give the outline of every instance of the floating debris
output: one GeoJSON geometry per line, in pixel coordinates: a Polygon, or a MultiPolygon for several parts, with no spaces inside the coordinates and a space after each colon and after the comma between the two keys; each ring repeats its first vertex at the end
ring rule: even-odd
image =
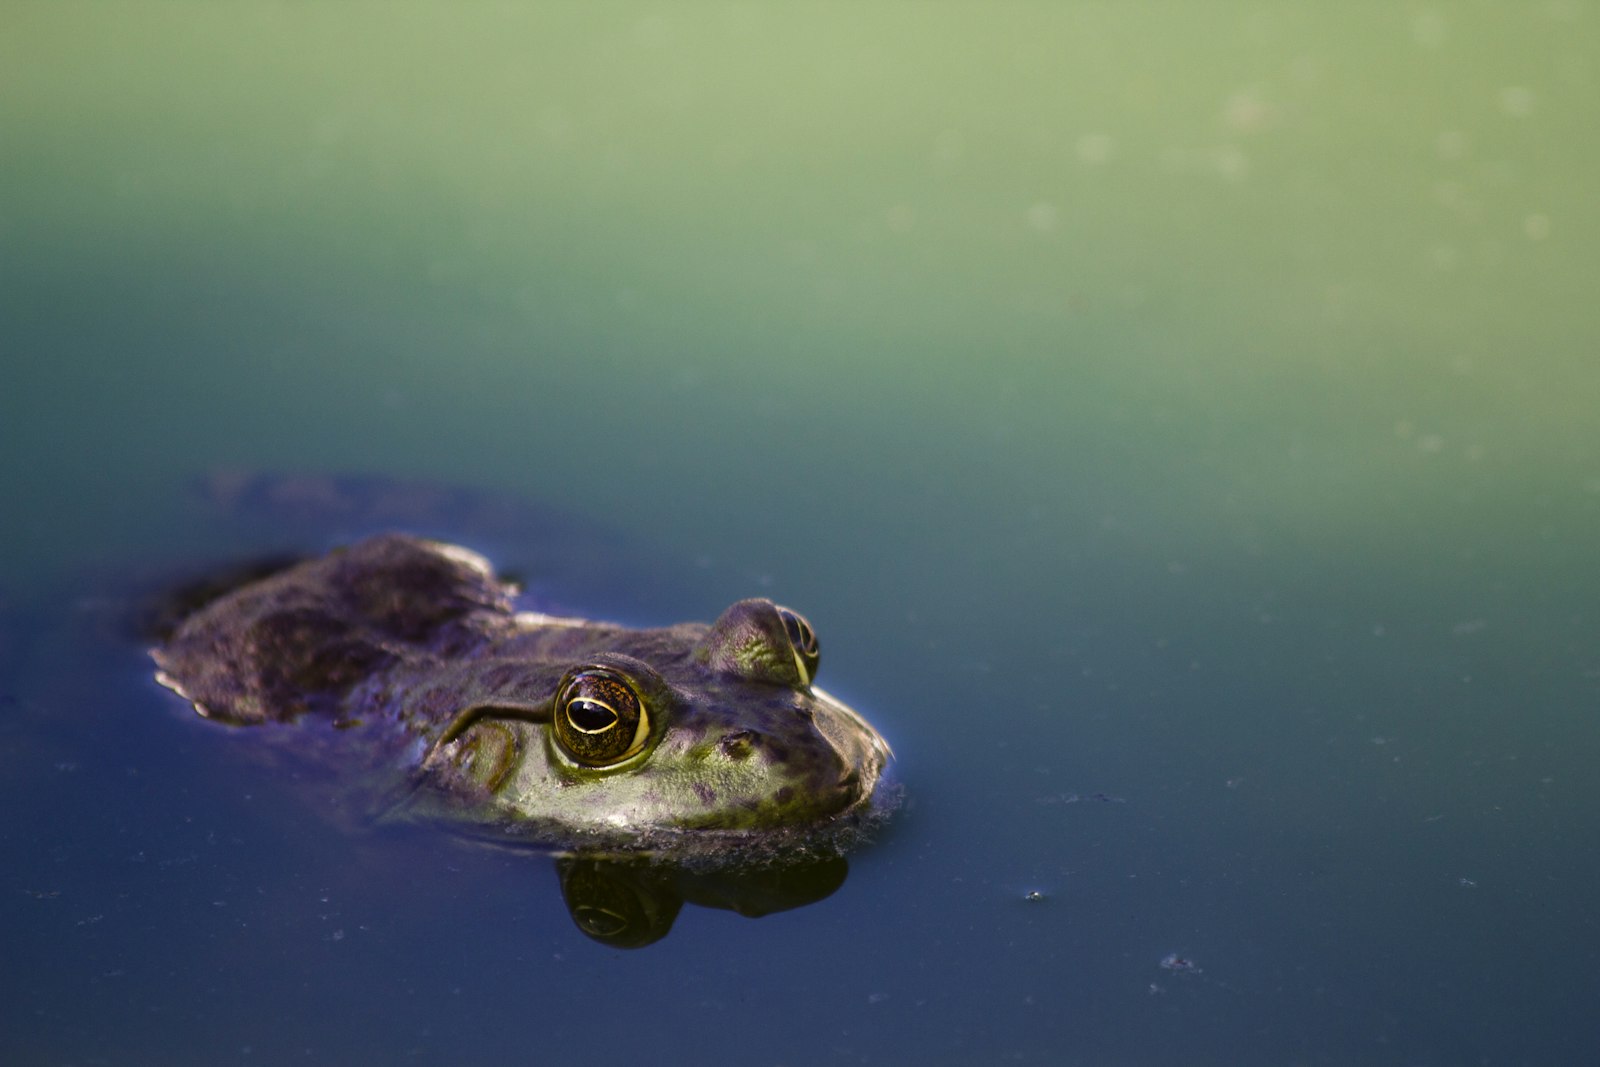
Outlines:
{"type": "Polygon", "coordinates": [[[1126,803],[1124,798],[1100,792],[1089,794],[1063,793],[1044,796],[1036,798],[1036,802],[1042,804],[1070,804],[1084,802],[1113,803],[1126,803]]]}
{"type": "Polygon", "coordinates": [[[1171,971],[1183,973],[1198,974],[1202,973],[1201,969],[1191,960],[1176,953],[1170,953],[1160,961],[1160,966],[1164,969],[1171,971]]]}

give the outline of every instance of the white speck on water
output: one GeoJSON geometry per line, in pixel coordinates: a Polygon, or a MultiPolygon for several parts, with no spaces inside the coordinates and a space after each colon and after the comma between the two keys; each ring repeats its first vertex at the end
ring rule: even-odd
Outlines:
{"type": "Polygon", "coordinates": [[[1250,166],[1248,158],[1241,150],[1234,146],[1225,146],[1216,150],[1212,157],[1212,166],[1219,175],[1231,181],[1239,181],[1248,177],[1250,166]]]}
{"type": "Polygon", "coordinates": [[[1413,39],[1421,47],[1432,49],[1442,46],[1446,37],[1447,25],[1443,16],[1439,11],[1429,9],[1420,12],[1413,18],[1411,27],[1413,39]]]}
{"type": "Polygon", "coordinates": [[[1501,112],[1513,118],[1525,118],[1533,112],[1536,102],[1536,95],[1532,89],[1524,86],[1511,86],[1502,89],[1499,94],[1499,104],[1501,112]]]}
{"type": "Polygon", "coordinates": [[[1054,204],[1045,201],[1041,201],[1032,205],[1027,212],[1027,222],[1030,228],[1037,232],[1046,233],[1055,229],[1058,219],[1058,211],[1054,204]]]}
{"type": "Polygon", "coordinates": [[[1110,136],[1102,133],[1090,133],[1078,137],[1075,146],[1076,154],[1080,161],[1090,165],[1101,165],[1109,161],[1114,151],[1114,142],[1110,136]]]}
{"type": "Polygon", "coordinates": [[[1269,124],[1273,116],[1273,109],[1257,91],[1248,89],[1233,93],[1225,102],[1223,108],[1223,122],[1229,129],[1243,133],[1260,130],[1269,124]]]}

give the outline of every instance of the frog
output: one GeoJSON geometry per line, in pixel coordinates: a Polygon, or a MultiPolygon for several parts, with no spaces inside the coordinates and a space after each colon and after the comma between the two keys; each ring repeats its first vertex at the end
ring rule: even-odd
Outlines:
{"type": "Polygon", "coordinates": [[[731,861],[842,850],[869,832],[895,805],[887,775],[891,746],[863,715],[815,684],[821,656],[816,631],[802,614],[761,596],[735,601],[714,620],[642,628],[535,610],[520,588],[473,548],[404,532],[383,532],[247,577],[176,620],[151,652],[157,680],[209,722],[277,735],[280,742],[374,787],[378,817],[445,822],[464,836],[585,855],[640,854],[731,861]]]}

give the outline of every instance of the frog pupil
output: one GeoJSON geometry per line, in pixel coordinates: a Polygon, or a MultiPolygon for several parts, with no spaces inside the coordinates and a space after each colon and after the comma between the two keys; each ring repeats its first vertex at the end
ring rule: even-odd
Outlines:
{"type": "Polygon", "coordinates": [[[780,615],[791,643],[796,649],[807,655],[814,655],[818,649],[814,633],[804,619],[792,611],[780,608],[780,615]]]}
{"type": "Polygon", "coordinates": [[[598,733],[608,729],[616,724],[618,717],[613,709],[601,702],[585,698],[578,698],[569,702],[567,709],[567,717],[574,727],[587,733],[598,733]]]}

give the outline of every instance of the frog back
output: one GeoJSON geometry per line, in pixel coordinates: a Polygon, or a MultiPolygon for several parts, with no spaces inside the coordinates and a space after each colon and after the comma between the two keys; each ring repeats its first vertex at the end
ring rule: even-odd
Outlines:
{"type": "Polygon", "coordinates": [[[375,675],[403,665],[443,660],[477,646],[511,624],[510,589],[495,579],[486,561],[472,552],[402,534],[388,534],[300,563],[223,596],[186,618],[154,654],[163,683],[193,702],[204,716],[237,725],[290,721],[308,714],[337,718],[350,690],[375,675]]]}

